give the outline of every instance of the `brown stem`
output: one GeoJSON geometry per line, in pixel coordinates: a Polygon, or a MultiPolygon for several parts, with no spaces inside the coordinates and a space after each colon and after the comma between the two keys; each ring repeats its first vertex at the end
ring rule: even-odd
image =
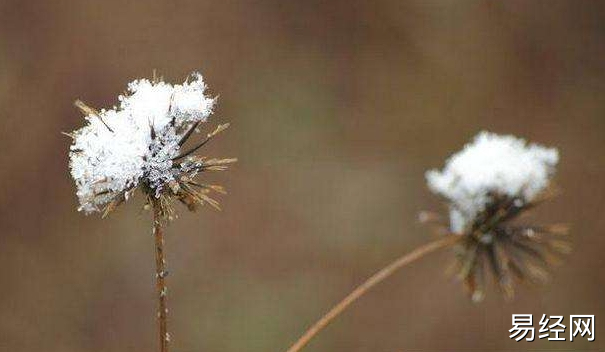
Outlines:
{"type": "Polygon", "coordinates": [[[356,288],[313,325],[286,351],[289,352],[298,352],[305,346],[322,330],[359,298],[365,294],[370,289],[390,276],[399,269],[426,255],[439,249],[450,245],[454,243],[458,240],[457,236],[450,235],[444,238],[426,244],[400,257],[376,273],[356,288]]]}
{"type": "Polygon", "coordinates": [[[153,233],[155,241],[156,281],[156,287],[158,298],[158,313],[157,313],[159,329],[159,334],[160,352],[168,352],[168,344],[170,340],[170,336],[167,330],[167,315],[168,311],[166,301],[167,288],[165,280],[167,275],[164,251],[164,235],[162,225],[162,217],[160,205],[154,202],[153,205],[153,233]]]}

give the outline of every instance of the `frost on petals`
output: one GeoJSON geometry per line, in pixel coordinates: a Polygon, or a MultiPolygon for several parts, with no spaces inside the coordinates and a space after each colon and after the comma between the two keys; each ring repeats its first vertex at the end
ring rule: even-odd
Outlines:
{"type": "Polygon", "coordinates": [[[450,208],[450,228],[455,233],[463,233],[474,220],[478,213],[484,210],[494,195],[505,196],[527,203],[532,201],[540,193],[546,189],[554,172],[559,158],[558,151],[553,148],[548,148],[535,144],[527,144],[525,140],[511,136],[503,136],[487,132],[481,132],[459,152],[451,156],[447,161],[444,169],[440,171],[436,170],[428,171],[426,175],[429,188],[435,193],[447,198],[450,208]]]}
{"type": "Polygon", "coordinates": [[[70,166],[71,174],[75,181],[81,210],[88,213],[98,211],[118,196],[127,198],[130,191],[142,184],[157,195],[179,176],[180,166],[174,165],[173,159],[179,156],[183,138],[200,123],[206,121],[212,111],[215,100],[205,95],[206,86],[200,73],[195,73],[183,84],[172,84],[144,79],[135,80],[128,85],[127,93],[118,97],[118,106],[108,110],[96,111],[82,104],[81,110],[85,111],[87,124],[71,134],[73,141],[70,150],[70,166]]]}

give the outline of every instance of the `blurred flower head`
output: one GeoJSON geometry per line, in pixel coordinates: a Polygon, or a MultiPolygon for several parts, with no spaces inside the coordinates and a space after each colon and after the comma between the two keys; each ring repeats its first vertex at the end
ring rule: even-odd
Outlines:
{"type": "Polygon", "coordinates": [[[559,158],[558,150],[528,143],[522,139],[482,131],[463,150],[449,157],[443,170],[431,170],[426,173],[428,186],[434,193],[443,197],[449,209],[449,232],[462,237],[456,247],[458,276],[465,284],[475,301],[484,298],[485,272],[490,269],[505,296],[513,297],[512,277],[542,281],[547,278],[546,267],[557,262],[556,254],[570,250],[567,242],[558,238],[567,232],[564,225],[546,226],[536,226],[519,224],[515,221],[524,213],[552,195],[551,181],[559,158]]]}
{"type": "Polygon", "coordinates": [[[69,134],[73,140],[70,150],[70,171],[76,185],[81,210],[87,213],[102,211],[104,216],[128,199],[136,189],[142,190],[150,202],[161,205],[164,214],[169,217],[170,211],[170,198],[174,197],[183,203],[191,210],[205,203],[218,207],[218,203],[207,195],[212,191],[223,192],[223,187],[199,183],[193,180],[198,173],[211,170],[223,170],[236,159],[209,159],[192,155],[213,137],[228,127],[228,124],[220,125],[197,144],[188,149],[184,149],[184,144],[211,115],[215,100],[205,94],[206,86],[200,73],[194,73],[182,84],[173,85],[156,78],[152,80],[142,79],[130,82],[126,94],[118,96],[119,105],[110,109],[96,110],[77,100],[76,105],[84,113],[87,125],[69,134]]]}

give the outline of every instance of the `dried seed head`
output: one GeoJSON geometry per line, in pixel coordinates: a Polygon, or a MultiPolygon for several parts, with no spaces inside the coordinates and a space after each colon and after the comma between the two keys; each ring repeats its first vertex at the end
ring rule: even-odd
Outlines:
{"type": "Polygon", "coordinates": [[[428,186],[433,192],[445,198],[450,211],[449,232],[461,237],[455,249],[457,260],[457,276],[465,284],[475,302],[484,299],[485,271],[491,271],[504,295],[509,298],[513,296],[513,277],[535,281],[545,281],[548,276],[546,268],[557,263],[557,255],[568,252],[570,246],[560,236],[567,233],[566,227],[560,225],[550,226],[535,226],[515,224],[519,216],[553,195],[551,181],[558,159],[558,150],[527,143],[513,136],[501,136],[483,131],[460,152],[450,157],[442,171],[432,170],[427,173],[428,186]]]}
{"type": "Polygon", "coordinates": [[[206,203],[218,206],[207,194],[211,187],[201,191],[189,187],[194,176],[203,171],[223,170],[236,159],[207,159],[191,155],[229,125],[221,125],[195,147],[185,151],[181,149],[198,128],[211,115],[215,100],[205,94],[206,86],[201,75],[195,72],[185,83],[172,85],[157,79],[152,80],[142,79],[131,82],[126,93],[118,97],[119,105],[109,110],[96,110],[77,100],[76,105],[85,115],[88,124],[68,135],[74,139],[70,151],[70,171],[75,181],[81,210],[87,213],[102,211],[104,216],[128,199],[135,189],[140,189],[147,195],[149,202],[163,207],[167,219],[171,217],[170,203],[171,196],[185,203],[189,208],[206,203]]]}
{"type": "Polygon", "coordinates": [[[456,233],[465,232],[479,214],[484,211],[491,201],[491,195],[497,194],[511,198],[520,205],[532,201],[548,187],[559,157],[556,149],[543,147],[535,144],[528,145],[524,140],[511,136],[502,136],[487,132],[480,132],[471,143],[466,145],[463,150],[451,156],[442,171],[434,170],[428,171],[426,175],[429,188],[435,193],[445,198],[449,205],[451,230],[456,233]]]}

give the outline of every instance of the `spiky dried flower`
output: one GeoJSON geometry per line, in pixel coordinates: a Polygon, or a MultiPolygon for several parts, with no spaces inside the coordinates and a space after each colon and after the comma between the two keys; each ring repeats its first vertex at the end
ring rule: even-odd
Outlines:
{"type": "Polygon", "coordinates": [[[146,195],[148,202],[159,206],[165,219],[171,217],[171,198],[175,197],[192,211],[206,203],[218,209],[218,203],[207,195],[211,192],[225,193],[221,186],[194,182],[194,177],[201,172],[224,170],[237,159],[220,159],[200,157],[193,154],[219,133],[227,128],[228,124],[220,125],[191,148],[185,150],[184,145],[212,113],[215,99],[205,95],[206,87],[201,74],[195,72],[183,83],[174,85],[164,82],[160,78],[135,80],[128,84],[127,92],[118,97],[119,105],[110,109],[95,110],[78,100],[75,105],[84,113],[87,125],[69,134],[74,139],[70,149],[70,172],[75,181],[80,205],[79,210],[89,213],[102,211],[105,216],[130,197],[135,190],[140,189],[146,195]]]}
{"type": "MultiPolygon", "coordinates": [[[[503,294],[509,299],[514,295],[513,278],[543,281],[548,277],[547,267],[558,262],[557,255],[570,251],[569,243],[560,237],[568,232],[565,225],[541,226],[519,224],[515,221],[523,214],[553,195],[551,180],[559,159],[558,150],[534,144],[527,144],[525,140],[510,136],[504,136],[482,131],[461,151],[450,157],[442,171],[432,170],[426,173],[429,189],[445,199],[450,211],[448,232],[461,237],[455,248],[458,278],[462,280],[475,301],[483,300],[485,292],[485,272],[491,270],[503,294]]],[[[425,213],[424,221],[436,218],[425,213]]]]}

